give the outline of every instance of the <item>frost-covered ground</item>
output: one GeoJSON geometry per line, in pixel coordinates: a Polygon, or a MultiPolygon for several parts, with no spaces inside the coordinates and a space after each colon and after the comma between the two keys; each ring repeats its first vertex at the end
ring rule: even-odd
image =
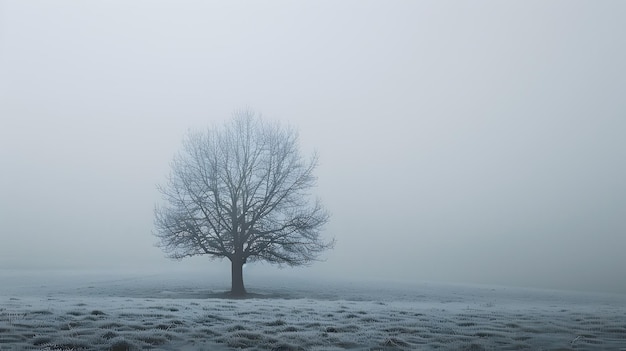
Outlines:
{"type": "Polygon", "coordinates": [[[279,281],[265,278],[248,279],[248,289],[264,297],[242,300],[229,300],[210,296],[227,288],[223,282],[212,284],[200,275],[129,275],[122,277],[99,275],[30,275],[0,271],[0,350],[343,350],[626,350],[626,296],[495,287],[433,284],[387,284],[383,286],[370,283],[307,282],[294,279],[279,281]]]}

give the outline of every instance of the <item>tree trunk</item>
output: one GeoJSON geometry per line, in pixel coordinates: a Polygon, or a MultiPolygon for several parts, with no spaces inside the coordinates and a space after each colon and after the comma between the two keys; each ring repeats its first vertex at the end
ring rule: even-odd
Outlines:
{"type": "Polygon", "coordinates": [[[231,278],[232,276],[231,285],[231,296],[245,296],[246,292],[243,281],[243,259],[235,257],[231,261],[231,278]]]}

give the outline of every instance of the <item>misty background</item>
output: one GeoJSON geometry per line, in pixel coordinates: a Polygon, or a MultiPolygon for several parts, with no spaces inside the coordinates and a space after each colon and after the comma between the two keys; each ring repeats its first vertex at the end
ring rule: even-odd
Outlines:
{"type": "Polygon", "coordinates": [[[338,279],[384,279],[402,281],[441,281],[626,292],[626,39],[626,2],[617,1],[476,1],[472,2],[438,1],[220,1],[0,1],[0,269],[196,270],[229,275],[229,264],[200,257],[177,262],[165,258],[152,234],[153,206],[161,199],[155,185],[163,183],[188,128],[204,128],[225,122],[236,108],[251,108],[267,118],[298,127],[303,154],[320,153],[316,192],[333,216],[324,234],[337,239],[336,247],[311,267],[279,270],[267,264],[248,265],[246,274],[287,274],[338,279]]]}

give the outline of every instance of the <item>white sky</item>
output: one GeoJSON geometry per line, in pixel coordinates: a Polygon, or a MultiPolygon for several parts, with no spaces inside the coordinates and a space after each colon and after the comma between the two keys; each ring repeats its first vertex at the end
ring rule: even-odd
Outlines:
{"type": "MultiPolygon", "coordinates": [[[[554,1],[220,1],[0,1],[0,268],[151,268],[192,267],[223,270],[229,266],[204,259],[170,262],[154,244],[152,210],[159,197],[155,185],[163,182],[187,128],[203,128],[228,119],[233,110],[245,106],[299,128],[304,152],[318,151],[321,159],[317,192],[334,216],[326,232],[339,241],[325,262],[295,272],[351,278],[381,277],[400,280],[437,280],[581,289],[626,291],[626,68],[626,1],[554,1]]],[[[249,267],[249,273],[270,268],[249,267]]]]}

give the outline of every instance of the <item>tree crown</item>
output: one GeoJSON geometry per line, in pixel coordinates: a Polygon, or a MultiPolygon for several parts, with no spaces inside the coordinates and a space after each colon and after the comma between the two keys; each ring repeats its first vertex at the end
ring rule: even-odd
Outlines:
{"type": "Polygon", "coordinates": [[[159,245],[173,258],[201,255],[245,261],[262,260],[277,264],[298,265],[306,264],[316,259],[321,252],[333,246],[334,241],[327,242],[321,239],[321,231],[329,219],[329,215],[319,201],[311,198],[310,189],[315,186],[316,178],[313,173],[317,165],[317,155],[305,160],[301,155],[298,145],[298,133],[294,129],[283,127],[277,123],[267,123],[250,111],[238,111],[229,123],[203,132],[190,131],[184,140],[182,149],[174,158],[166,185],[158,187],[165,201],[165,205],[155,207],[155,234],[160,240],[159,245]]]}

